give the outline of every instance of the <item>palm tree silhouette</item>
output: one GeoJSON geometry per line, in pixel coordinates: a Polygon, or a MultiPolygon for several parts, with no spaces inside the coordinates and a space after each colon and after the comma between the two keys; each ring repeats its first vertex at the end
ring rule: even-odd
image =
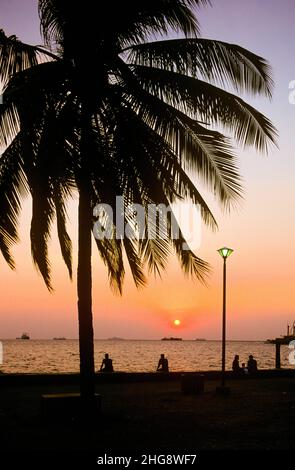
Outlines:
{"type": "MultiPolygon", "coordinates": [[[[0,78],[4,84],[3,103],[0,107],[0,146],[6,148],[0,159],[0,249],[10,268],[14,267],[10,246],[18,240],[17,228],[22,198],[28,194],[32,197],[31,245],[32,257],[47,286],[51,290],[50,262],[47,249],[52,223],[56,219],[62,255],[72,277],[71,241],[66,229],[66,207],[68,198],[76,191],[79,196],[78,219],[79,225],[77,288],[78,294],[81,394],[89,404],[95,393],[91,287],[91,239],[94,221],[93,210],[97,203],[108,203],[114,208],[117,195],[123,196],[125,208],[131,203],[140,203],[147,210],[149,203],[168,205],[187,197],[200,207],[203,221],[213,228],[217,226],[214,217],[189,175],[202,179],[215,193],[222,205],[230,207],[242,194],[232,141],[224,134],[229,133],[240,146],[253,146],[260,151],[267,151],[268,144],[274,142],[276,133],[270,121],[236,94],[247,92],[271,97],[272,82],[268,64],[264,59],[236,45],[200,38],[194,7],[199,7],[206,0],[148,0],[103,3],[87,0],[82,4],[60,0],[39,0],[39,12],[44,43],[42,47],[24,44],[15,37],[0,31],[0,78]],[[168,39],[171,32],[180,32],[180,39],[168,39]]],[[[185,272],[204,280],[209,266],[188,249],[183,249],[184,237],[173,238],[170,221],[168,238],[140,238],[128,212],[124,220],[134,232],[134,237],[116,236],[117,226],[112,224],[112,236],[96,240],[97,248],[107,268],[111,286],[121,292],[124,275],[123,251],[125,251],[137,287],[145,285],[144,265],[158,274],[164,269],[170,250],[175,251],[185,272]]]]}

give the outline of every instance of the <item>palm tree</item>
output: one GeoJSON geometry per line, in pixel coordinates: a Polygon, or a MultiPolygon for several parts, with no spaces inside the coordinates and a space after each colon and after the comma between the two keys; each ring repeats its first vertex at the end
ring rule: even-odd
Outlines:
{"type": "MultiPolygon", "coordinates": [[[[230,135],[238,145],[253,146],[260,151],[267,151],[267,145],[275,141],[275,130],[270,121],[237,95],[246,92],[271,97],[272,82],[268,64],[264,59],[236,45],[200,38],[194,10],[206,0],[142,0],[136,4],[128,0],[119,3],[105,2],[102,10],[100,2],[85,0],[82,7],[79,3],[62,0],[39,0],[39,10],[44,47],[26,45],[13,36],[0,32],[0,78],[4,86],[3,103],[0,107],[0,146],[6,148],[0,159],[0,249],[10,268],[15,267],[10,248],[18,239],[17,229],[22,198],[28,194],[32,197],[31,243],[32,257],[48,288],[52,289],[47,244],[55,217],[62,255],[72,277],[71,242],[66,229],[66,205],[73,192],[79,192],[79,229],[77,278],[81,383],[81,394],[89,403],[94,395],[94,362],[91,287],[91,238],[93,226],[93,210],[97,203],[108,203],[114,208],[117,195],[122,195],[126,209],[131,203],[142,204],[146,215],[150,204],[164,204],[168,207],[177,200],[188,198],[200,207],[203,221],[214,229],[217,222],[189,174],[205,182],[223,206],[230,207],[241,195],[241,188],[232,141],[226,134],[230,135]],[[171,31],[180,33],[180,39],[168,39],[171,31]]],[[[133,237],[118,236],[118,227],[111,220],[112,236],[96,239],[98,251],[108,270],[111,286],[121,293],[124,274],[123,250],[127,257],[135,283],[139,287],[145,285],[144,265],[152,272],[159,273],[164,269],[171,250],[175,251],[185,272],[204,280],[208,271],[208,265],[188,249],[183,249],[184,238],[180,230],[178,238],[173,237],[171,219],[167,238],[139,238],[135,224],[127,210],[124,221],[133,229],[133,237]]],[[[105,221],[99,220],[100,227],[105,229],[105,221]]]]}

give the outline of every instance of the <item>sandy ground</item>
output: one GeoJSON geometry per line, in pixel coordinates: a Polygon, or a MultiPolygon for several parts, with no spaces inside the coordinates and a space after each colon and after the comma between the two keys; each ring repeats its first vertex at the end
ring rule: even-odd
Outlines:
{"type": "Polygon", "coordinates": [[[215,392],[217,382],[209,381],[205,384],[205,393],[201,395],[182,395],[179,381],[154,383],[104,384],[97,386],[97,392],[102,395],[102,415],[98,417],[92,430],[84,424],[68,420],[59,422],[53,415],[49,421],[40,414],[40,398],[43,393],[58,393],[79,391],[73,386],[28,386],[0,387],[0,436],[1,448],[7,450],[93,450],[100,452],[116,450],[172,452],[178,450],[220,450],[235,449],[290,450],[295,449],[295,379],[289,378],[271,379],[237,380],[229,382],[232,394],[228,397],[217,396],[215,392]]]}

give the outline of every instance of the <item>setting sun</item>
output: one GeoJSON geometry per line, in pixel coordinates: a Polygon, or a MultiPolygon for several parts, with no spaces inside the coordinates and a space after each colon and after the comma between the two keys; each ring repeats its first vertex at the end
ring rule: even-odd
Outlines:
{"type": "Polygon", "coordinates": [[[179,326],[181,323],[181,321],[177,319],[175,320],[173,321],[175,322],[173,322],[175,326],[179,326]]]}

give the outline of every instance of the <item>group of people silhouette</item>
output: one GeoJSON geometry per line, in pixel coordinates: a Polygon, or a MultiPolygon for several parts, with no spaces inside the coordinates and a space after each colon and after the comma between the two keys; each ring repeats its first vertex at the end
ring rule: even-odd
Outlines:
{"type": "Polygon", "coordinates": [[[243,363],[240,367],[239,362],[239,355],[235,355],[232,365],[232,369],[234,374],[237,375],[254,375],[257,371],[257,362],[254,358],[253,355],[249,355],[249,358],[247,364],[247,368],[245,363],[243,363]]]}
{"type": "MultiPolygon", "coordinates": [[[[235,355],[232,365],[232,370],[235,375],[254,375],[257,371],[257,362],[254,358],[253,355],[249,355],[249,358],[247,364],[247,368],[244,362],[240,367],[239,360],[239,355],[235,355]]],[[[102,372],[113,372],[114,370],[112,360],[107,353],[106,353],[101,365],[100,370],[102,372]]],[[[168,361],[164,354],[161,354],[159,359],[158,364],[156,371],[161,372],[169,372],[169,368],[168,361]]]]}
{"type": "MultiPolygon", "coordinates": [[[[113,363],[112,364],[112,359],[110,358],[108,353],[106,353],[104,358],[101,363],[100,372],[114,372],[113,363]]],[[[157,369],[155,369],[159,372],[169,372],[168,360],[165,356],[164,354],[161,354],[159,359],[157,369]]]]}

